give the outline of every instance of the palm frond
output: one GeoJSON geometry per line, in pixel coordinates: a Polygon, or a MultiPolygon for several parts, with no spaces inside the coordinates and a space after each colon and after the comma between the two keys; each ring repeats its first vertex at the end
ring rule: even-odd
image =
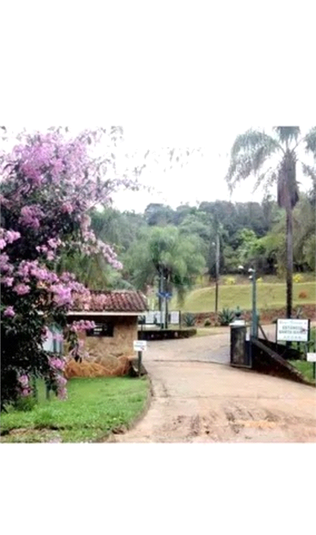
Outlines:
{"type": "Polygon", "coordinates": [[[312,152],[315,159],[316,159],[316,127],[313,127],[304,138],[306,151],[310,151],[312,152]]]}
{"type": "Polygon", "coordinates": [[[231,191],[233,189],[237,182],[248,177],[252,173],[256,174],[260,169],[268,158],[277,150],[282,148],[275,139],[262,132],[252,130],[248,130],[245,134],[239,135],[236,139],[231,151],[231,163],[226,178],[226,180],[231,191]]]}
{"type": "Polygon", "coordinates": [[[280,147],[276,140],[272,137],[268,135],[263,132],[250,129],[243,134],[238,135],[232,147],[231,152],[231,156],[232,158],[242,152],[249,152],[251,153],[259,148],[263,147],[277,149],[275,148],[280,147]]]}
{"type": "Polygon", "coordinates": [[[300,133],[300,128],[297,126],[277,126],[272,129],[277,132],[279,138],[281,143],[287,143],[293,140],[296,142],[300,133]]]}
{"type": "Polygon", "coordinates": [[[258,176],[253,189],[253,193],[264,181],[264,190],[266,194],[267,194],[270,188],[277,180],[277,173],[274,168],[269,167],[264,173],[262,173],[258,176]]]}

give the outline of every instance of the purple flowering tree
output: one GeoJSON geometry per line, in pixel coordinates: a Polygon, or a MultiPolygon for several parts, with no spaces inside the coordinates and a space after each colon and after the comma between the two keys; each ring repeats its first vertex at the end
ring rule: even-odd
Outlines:
{"type": "MultiPolygon", "coordinates": [[[[42,345],[47,336],[47,328],[54,323],[66,328],[66,314],[74,305],[74,300],[79,298],[82,304],[91,298],[89,291],[68,272],[56,274],[59,256],[66,251],[68,255],[79,251],[87,255],[102,254],[108,263],[118,270],[121,266],[112,248],[96,238],[90,227],[89,211],[98,204],[107,205],[111,199],[111,194],[120,187],[137,187],[137,179],[109,177],[110,158],[92,157],[90,151],[103,133],[97,130],[93,132],[85,131],[75,138],[67,138],[57,129],[44,134],[20,135],[18,144],[11,152],[0,154],[0,169],[1,177],[0,190],[1,212],[0,239],[1,301],[1,335],[2,349],[1,372],[1,409],[21,395],[30,395],[30,376],[42,376],[61,398],[66,398],[66,382],[62,373],[64,364],[62,359],[45,352],[42,345]]],[[[88,325],[75,324],[68,332],[71,351],[78,347],[77,333],[88,325]]]]}

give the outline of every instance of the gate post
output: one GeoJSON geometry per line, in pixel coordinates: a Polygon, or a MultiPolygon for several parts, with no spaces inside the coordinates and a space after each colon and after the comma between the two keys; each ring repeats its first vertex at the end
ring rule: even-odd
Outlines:
{"type": "Polygon", "coordinates": [[[236,320],[230,324],[231,331],[230,334],[230,363],[232,366],[245,367],[250,368],[249,356],[246,345],[246,322],[243,320],[236,320]]]}

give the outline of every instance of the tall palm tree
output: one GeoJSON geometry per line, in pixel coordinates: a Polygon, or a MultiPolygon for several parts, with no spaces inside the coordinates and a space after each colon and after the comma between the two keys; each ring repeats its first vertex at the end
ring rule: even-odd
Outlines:
{"type": "MultiPolygon", "coordinates": [[[[316,127],[312,128],[307,135],[301,137],[300,128],[296,126],[278,126],[273,128],[273,134],[269,135],[264,132],[251,129],[236,138],[231,151],[231,160],[226,179],[231,190],[235,187],[238,182],[254,174],[256,178],[255,189],[264,181],[267,187],[273,184],[277,183],[277,200],[280,207],[284,208],[286,215],[286,307],[287,317],[291,319],[293,286],[292,278],[293,272],[293,218],[292,211],[299,198],[298,183],[296,177],[296,165],[299,160],[297,149],[300,143],[304,141],[306,151],[310,151],[316,159],[316,127]],[[267,166],[270,159],[270,164],[274,161],[274,157],[278,157],[277,165],[267,166]]],[[[311,176],[309,172],[310,168],[301,162],[304,173],[311,176]]]]}

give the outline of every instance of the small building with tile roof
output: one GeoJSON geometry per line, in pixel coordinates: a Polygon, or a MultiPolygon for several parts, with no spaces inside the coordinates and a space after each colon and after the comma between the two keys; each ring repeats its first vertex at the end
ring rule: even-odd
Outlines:
{"type": "Polygon", "coordinates": [[[83,334],[84,345],[88,352],[91,359],[97,362],[102,362],[105,357],[123,357],[133,355],[133,341],[138,339],[138,316],[143,315],[148,308],[146,297],[139,291],[122,290],[104,291],[90,291],[90,295],[89,300],[82,303],[78,299],[72,309],[67,315],[68,322],[83,320],[93,321],[96,325],[95,329],[87,331],[83,334]]]}

